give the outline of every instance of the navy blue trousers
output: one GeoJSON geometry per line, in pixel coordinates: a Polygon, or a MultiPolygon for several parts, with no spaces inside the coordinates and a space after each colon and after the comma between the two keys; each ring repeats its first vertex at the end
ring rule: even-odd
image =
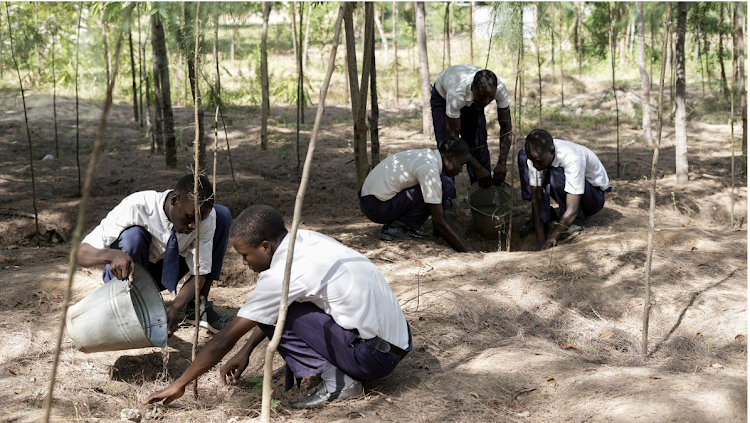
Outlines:
{"type": "MultiPolygon", "coordinates": [[[[370,195],[362,197],[360,191],[360,209],[370,220],[376,223],[386,224],[398,220],[405,224],[411,228],[417,230],[425,223],[430,214],[428,206],[424,201],[420,185],[416,185],[400,192],[390,199],[386,201],[382,201],[373,195],[370,195]]],[[[453,179],[441,173],[442,195],[443,203],[448,199],[456,198],[456,191],[453,179]]]]}
{"type": "MultiPolygon", "coordinates": [[[[332,317],[310,302],[294,302],[289,306],[285,324],[278,350],[285,361],[287,366],[285,389],[291,389],[294,379],[320,374],[333,365],[354,379],[363,380],[374,380],[382,378],[390,374],[402,358],[386,353],[380,352],[361,340],[357,330],[344,329],[335,322],[332,317]]],[[[272,338],[275,325],[258,324],[259,328],[268,338],[272,338]]],[[[407,351],[411,350],[412,342],[410,333],[407,351]]]]}
{"type": "MultiPolygon", "coordinates": [[[[559,166],[545,172],[545,176],[546,180],[543,185],[544,191],[543,201],[541,207],[541,217],[546,227],[550,222],[550,196],[559,204],[559,211],[558,216],[561,217],[565,212],[567,208],[566,200],[567,194],[564,190],[565,184],[565,178],[564,169],[559,166]]],[[[596,214],[603,208],[605,201],[605,195],[603,191],[595,187],[585,180],[585,188],[580,202],[579,209],[587,217],[596,214]]],[[[525,149],[521,149],[518,154],[518,161],[519,175],[522,195],[522,199],[528,201],[532,201],[532,192],[529,180],[527,156],[526,157],[525,149]]]]}
{"type": "MultiPolygon", "coordinates": [[[[469,106],[463,107],[460,111],[460,119],[461,125],[460,134],[460,138],[466,142],[471,151],[471,155],[486,169],[491,172],[491,164],[489,151],[487,143],[487,127],[484,109],[473,103],[469,106]]],[[[430,100],[434,130],[438,148],[442,145],[443,141],[447,138],[446,113],[446,101],[437,91],[433,85],[430,100]]],[[[467,165],[467,173],[470,178],[470,182],[473,183],[477,180],[473,168],[467,165]]],[[[448,198],[452,199],[456,197],[455,190],[453,196],[448,198]]],[[[452,186],[453,184],[453,178],[449,178],[452,186]]]]}
{"type": "MultiPolygon", "coordinates": [[[[167,289],[161,284],[163,264],[163,259],[153,264],[149,260],[149,252],[152,236],[145,228],[138,226],[133,226],[122,231],[117,240],[111,244],[110,248],[119,249],[129,255],[134,263],[138,263],[148,271],[161,290],[167,289]]],[[[216,216],[216,226],[213,241],[211,272],[206,275],[207,279],[216,281],[220,279],[224,256],[227,248],[229,237],[229,231],[232,220],[230,211],[224,206],[215,204],[216,216]]],[[[180,276],[186,274],[189,270],[184,257],[180,256],[179,271],[180,276]]],[[[109,264],[106,264],[102,277],[105,283],[113,279],[109,264]]]]}

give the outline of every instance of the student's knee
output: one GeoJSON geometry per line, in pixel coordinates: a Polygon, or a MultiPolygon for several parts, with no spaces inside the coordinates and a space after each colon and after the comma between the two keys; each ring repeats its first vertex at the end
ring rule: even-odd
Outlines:
{"type": "Polygon", "coordinates": [[[119,249],[132,257],[137,256],[144,252],[148,254],[151,242],[151,234],[144,228],[140,226],[133,226],[122,231],[113,247],[119,249]]]}

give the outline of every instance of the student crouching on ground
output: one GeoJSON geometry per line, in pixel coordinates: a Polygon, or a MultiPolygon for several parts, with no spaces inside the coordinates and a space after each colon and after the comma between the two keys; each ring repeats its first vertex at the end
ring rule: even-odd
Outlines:
{"type": "Polygon", "coordinates": [[[428,217],[432,217],[434,235],[443,239],[458,252],[472,252],[473,248],[453,224],[446,220],[442,205],[445,199],[455,197],[455,187],[451,178],[459,174],[471,157],[468,145],[456,137],[451,136],[446,139],[438,149],[425,148],[400,152],[388,157],[376,166],[368,175],[359,193],[361,211],[373,222],[384,224],[379,235],[380,239],[388,240],[426,237],[419,230],[428,217]]]}
{"type": "MultiPolygon", "coordinates": [[[[412,346],[410,329],[395,295],[375,265],[361,254],[324,235],[309,230],[299,230],[295,243],[288,298],[289,309],[278,351],[286,363],[286,389],[293,387],[294,379],[320,374],[323,380],[318,386],[290,401],[290,407],[296,409],[320,407],[327,402],[358,397],[363,394],[363,385],[358,381],[380,379],[390,374],[412,346]]],[[[222,383],[236,382],[247,366],[251,352],[263,339],[272,337],[277,318],[282,286],[290,239],[281,216],[275,209],[264,205],[254,205],[242,212],[233,222],[230,234],[232,244],[248,267],[260,274],[256,286],[232,322],[209,341],[186,371],[169,387],[148,397],[144,404],[163,400],[167,404],[181,397],[188,383],[217,364],[247,332],[253,331],[243,348],[220,369],[222,383]]]]}

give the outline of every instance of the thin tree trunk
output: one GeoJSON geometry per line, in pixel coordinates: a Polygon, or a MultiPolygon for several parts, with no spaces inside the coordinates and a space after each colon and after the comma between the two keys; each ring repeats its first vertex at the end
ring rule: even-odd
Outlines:
{"type": "Polygon", "coordinates": [[[474,41],[473,37],[474,33],[473,16],[474,14],[475,2],[471,0],[470,4],[469,23],[470,23],[469,27],[470,49],[470,63],[473,64],[474,62],[474,41]]]}
{"type": "MultiPolygon", "coordinates": [[[[38,44],[35,44],[36,62],[36,84],[38,87],[41,83],[42,78],[41,75],[41,69],[39,48],[38,44]]],[[[38,8],[39,2],[34,2],[34,32],[37,33],[39,32],[38,27],[38,8]]]]}
{"type": "Polygon", "coordinates": [[[388,41],[385,33],[383,24],[380,18],[380,14],[376,8],[375,12],[375,16],[374,20],[381,39],[382,48],[384,57],[384,63],[388,63],[388,41]]]}
{"type": "Polygon", "coordinates": [[[654,30],[655,25],[653,23],[650,18],[650,31],[651,39],[650,64],[650,68],[649,75],[651,75],[652,76],[651,81],[651,85],[653,86],[653,66],[655,61],[654,46],[655,35],[654,30]]]}
{"type": "MultiPolygon", "coordinates": [[[[205,158],[200,157],[205,155],[205,151],[201,151],[202,149],[203,118],[202,113],[203,111],[198,83],[200,82],[197,73],[199,66],[199,45],[200,25],[199,14],[200,2],[196,2],[194,30],[195,32],[193,61],[194,65],[194,117],[195,121],[194,156],[194,189],[193,193],[194,207],[194,229],[196,234],[195,245],[200,245],[200,221],[201,221],[198,191],[199,179],[200,171],[205,167],[205,158]]],[[[200,325],[196,323],[195,327],[191,352],[191,359],[194,363],[197,353],[197,349],[200,325]]],[[[199,315],[200,289],[200,283],[194,283],[194,300],[196,317],[199,315]]],[[[195,274],[200,276],[199,248],[195,248],[194,259],[195,274]]],[[[198,381],[197,378],[193,381],[193,391],[194,397],[198,398],[197,385],[198,381]]]]}
{"type": "MultiPolygon", "coordinates": [[[[659,89],[657,126],[657,137],[653,155],[651,171],[650,205],[649,212],[649,227],[647,253],[645,268],[646,272],[645,283],[645,291],[644,306],[642,318],[642,330],[641,353],[644,356],[648,354],[649,321],[651,304],[651,272],[653,252],[655,223],[656,190],[657,168],[660,144],[662,135],[664,104],[664,86],[666,70],[666,60],[662,59],[659,89]]],[[[664,34],[662,52],[662,58],[666,57],[668,42],[670,40],[671,20],[671,2],[667,2],[667,19],[664,20],[665,29],[664,34]]]]}
{"type": "Polygon", "coordinates": [[[718,24],[719,41],[718,56],[718,60],[720,65],[721,75],[721,80],[722,88],[726,101],[730,103],[730,95],[726,75],[724,63],[724,51],[723,38],[725,26],[724,27],[725,17],[724,13],[725,11],[725,3],[721,1],[720,6],[720,16],[718,24]]]}
{"type": "MultiPolygon", "coordinates": [[[[555,65],[555,35],[554,24],[552,30],[550,31],[551,41],[551,60],[552,80],[552,84],[556,84],[555,65]]],[[[550,5],[552,12],[550,18],[551,20],[554,19],[555,5],[553,1],[550,5]]]]}
{"type": "Polygon", "coordinates": [[[345,32],[344,30],[346,53],[346,64],[347,76],[349,84],[349,90],[347,91],[350,95],[352,115],[353,121],[356,121],[358,107],[359,93],[359,86],[357,78],[358,75],[357,66],[353,19],[353,8],[352,4],[347,2],[344,7],[344,20],[345,32]]]}
{"type": "Polygon", "coordinates": [[[268,146],[268,119],[270,111],[269,89],[268,66],[267,43],[269,17],[270,15],[272,2],[263,2],[263,19],[261,39],[261,78],[262,92],[261,115],[261,150],[267,150],[268,146]]]}
{"type": "MultiPolygon", "coordinates": [[[[537,63],[539,92],[538,99],[538,108],[539,128],[543,128],[542,119],[542,95],[543,97],[542,87],[541,64],[542,64],[541,59],[539,45],[540,42],[539,25],[537,25],[537,37],[534,43],[536,51],[536,55],[537,63]]],[[[536,13],[539,13],[538,9],[536,13]]]]}
{"type": "Polygon", "coordinates": [[[305,26],[303,46],[302,61],[302,68],[303,70],[307,68],[306,64],[308,59],[309,35],[310,23],[311,19],[312,9],[312,3],[309,3],[308,6],[307,20],[305,22],[305,26]]]}
{"type": "MultiPolygon", "coordinates": [[[[114,86],[114,81],[118,72],[118,61],[122,37],[122,31],[120,31],[116,47],[116,59],[113,80],[107,88],[103,109],[97,130],[97,135],[94,142],[79,207],[77,222],[71,243],[72,248],[69,257],[69,263],[67,273],[67,279],[58,326],[56,344],[51,373],[50,371],[48,390],[44,404],[44,422],[49,422],[53,401],[53,395],[63,336],[66,319],[65,319],[70,301],[73,278],[76,268],[76,258],[80,245],[85,218],[85,213],[88,208],[91,190],[94,178],[94,172],[98,163],[103,148],[108,114],[112,104],[112,93],[114,86]]],[[[134,3],[130,3],[129,9],[124,13],[130,13],[134,3]]]]}
{"type": "MultiPolygon", "coordinates": [[[[145,83],[145,94],[146,112],[145,117],[148,135],[150,140],[151,154],[157,154],[154,130],[151,119],[150,98],[150,86],[148,72],[146,66],[141,66],[141,76],[145,83]]],[[[150,27],[147,27],[146,39],[140,44],[141,58],[141,62],[144,62],[146,58],[146,44],[148,41],[148,31],[150,27]]],[[[143,101],[143,95],[141,95],[141,101],[143,101]]],[[[143,122],[142,118],[141,122],[143,122]]]]}
{"type": "MultiPolygon", "coordinates": [[[[299,86],[298,84],[299,95],[298,106],[302,124],[305,124],[305,104],[306,104],[304,88],[304,76],[303,55],[304,53],[302,44],[303,40],[302,38],[303,24],[303,16],[304,10],[303,5],[300,1],[299,34],[298,40],[299,44],[298,50],[299,56],[299,86]]],[[[297,163],[297,174],[299,180],[299,170],[300,164],[299,141],[297,153],[298,158],[297,163]]]]}
{"type": "MultiPolygon", "coordinates": [[[[188,72],[192,97],[193,103],[198,105],[198,117],[201,123],[195,127],[197,134],[196,138],[199,143],[199,160],[201,167],[205,167],[206,160],[205,155],[205,138],[203,121],[204,115],[204,110],[202,102],[202,98],[198,83],[198,55],[186,54],[188,63],[188,72]]],[[[192,11],[189,7],[185,7],[185,23],[193,20],[192,11]]],[[[189,46],[189,50],[195,50],[195,45],[191,44],[195,41],[191,40],[189,46]]],[[[196,20],[198,11],[195,11],[196,20]]],[[[196,10],[198,4],[196,2],[196,10]]]]}
{"type": "MultiPolygon", "coordinates": [[[[162,130],[164,139],[166,166],[173,167],[177,165],[176,148],[176,143],[174,129],[174,121],[172,109],[171,98],[169,67],[166,51],[166,46],[163,26],[160,21],[154,20],[152,42],[155,65],[155,71],[159,72],[158,78],[154,74],[154,79],[159,81],[161,104],[162,130]]],[[[202,146],[204,161],[205,166],[205,151],[202,146]]]]}
{"type": "Polygon", "coordinates": [[[702,56],[700,53],[700,47],[698,30],[697,27],[693,37],[694,39],[694,60],[695,58],[699,65],[699,70],[701,77],[702,97],[705,97],[705,76],[703,67],[702,56]]]}
{"type": "Polygon", "coordinates": [[[133,102],[134,120],[137,121],[139,120],[138,109],[138,94],[136,82],[136,78],[134,56],[133,52],[132,31],[132,15],[127,16],[127,25],[129,48],[131,68],[132,85],[133,95],[133,102]]]}
{"type": "Polygon", "coordinates": [[[34,157],[28,118],[23,83],[19,66],[16,60],[13,44],[13,34],[10,19],[8,1],[5,4],[7,24],[8,24],[9,35],[11,55],[15,69],[17,73],[22,100],[24,114],[25,126],[27,135],[31,181],[32,199],[32,203],[34,211],[35,227],[35,232],[34,236],[36,247],[40,245],[39,219],[36,199],[35,180],[35,176],[33,162],[34,157]]]}
{"type": "Polygon", "coordinates": [[[686,79],[685,56],[685,38],[687,14],[687,2],[678,2],[678,9],[677,37],[676,52],[676,96],[675,100],[676,104],[675,119],[675,155],[677,182],[678,185],[686,185],[688,181],[687,137],[686,126],[686,79]]]}
{"type": "MultiPolygon", "coordinates": [[[[300,128],[303,98],[303,90],[302,86],[303,82],[302,56],[301,45],[297,45],[296,54],[295,58],[297,65],[298,76],[297,81],[297,111],[296,134],[296,143],[295,147],[296,159],[296,175],[298,181],[300,178],[300,166],[301,162],[300,153],[300,128]]],[[[303,6],[300,2],[299,6],[300,8],[300,21],[299,25],[300,35],[295,42],[297,41],[301,44],[301,35],[303,24],[303,6]]]]}
{"type": "Polygon", "coordinates": [[[231,41],[230,48],[230,57],[233,62],[235,59],[235,45],[240,25],[239,23],[235,23],[233,34],[231,41]]]}
{"type": "Polygon", "coordinates": [[[111,63],[109,54],[108,50],[107,31],[107,26],[104,19],[104,5],[102,2],[101,13],[101,21],[103,42],[104,52],[104,56],[106,68],[106,82],[108,86],[111,79],[111,63]]]}
{"type": "Polygon", "coordinates": [[[158,14],[151,15],[152,41],[152,76],[154,88],[154,95],[155,103],[153,129],[157,154],[161,154],[165,151],[163,125],[162,107],[163,101],[160,80],[161,73],[159,68],[157,55],[163,54],[157,44],[157,36],[161,33],[163,37],[163,28],[159,33],[157,30],[157,23],[159,19],[158,14]]]}
{"type": "Polygon", "coordinates": [[[738,37],[739,41],[738,46],[738,57],[743,59],[739,61],[739,80],[740,102],[740,108],[742,115],[742,143],[743,165],[743,173],[747,176],[747,95],[745,87],[745,38],[744,34],[745,30],[745,19],[738,10],[739,19],[738,32],[738,37]]]}
{"type": "Polygon", "coordinates": [[[78,181],[78,186],[77,195],[81,197],[81,182],[80,159],[79,152],[80,154],[80,132],[79,109],[79,99],[78,90],[79,86],[78,79],[79,55],[80,45],[80,32],[83,3],[82,1],[79,5],[79,12],[76,38],[75,77],[75,97],[76,119],[76,158],[78,181]]]}
{"type": "Polygon", "coordinates": [[[579,79],[582,78],[583,49],[582,44],[582,23],[583,5],[583,1],[578,1],[577,24],[577,32],[578,60],[579,79]]]}
{"type": "Polygon", "coordinates": [[[379,132],[378,126],[379,118],[379,111],[377,90],[376,71],[375,45],[374,40],[374,33],[373,31],[371,68],[370,79],[370,89],[371,107],[369,123],[371,151],[371,169],[375,167],[380,161],[380,155],[379,132]]]}
{"type": "MultiPolygon", "coordinates": [[[[141,119],[140,120],[140,127],[142,128],[144,123],[143,104],[143,79],[144,71],[143,62],[145,59],[145,49],[142,43],[141,37],[140,18],[140,3],[137,6],[137,18],[138,37],[139,53],[139,83],[138,87],[139,109],[141,119]]],[[[150,123],[149,125],[149,133],[150,131],[150,123]]]]}
{"type": "Polygon", "coordinates": [[[651,129],[650,104],[650,89],[651,83],[645,65],[645,36],[644,19],[643,2],[638,1],[636,5],[638,40],[637,60],[641,78],[642,94],[642,109],[643,115],[642,120],[643,134],[644,138],[649,145],[653,144],[651,129]]]}
{"type": "Polygon", "coordinates": [[[443,56],[442,69],[446,68],[446,57],[448,64],[447,66],[450,67],[451,60],[450,59],[450,2],[446,2],[445,12],[444,17],[444,23],[443,46],[443,56]]]}
{"type": "Polygon", "coordinates": [[[432,125],[430,99],[431,95],[429,65],[427,51],[427,45],[425,27],[425,6],[424,2],[416,2],[416,29],[417,41],[419,52],[419,70],[422,102],[423,134],[425,137],[432,138],[432,125]]]}
{"type": "Polygon", "coordinates": [[[366,177],[369,172],[369,165],[367,155],[367,129],[366,114],[371,62],[373,60],[374,20],[374,3],[370,2],[365,2],[364,15],[364,39],[362,69],[361,79],[359,85],[359,97],[357,101],[356,116],[354,123],[354,159],[356,172],[357,188],[359,190],[363,184],[366,177]]]}
{"type": "Polygon", "coordinates": [[[262,403],[260,420],[264,423],[270,422],[273,363],[273,356],[280,342],[283,329],[285,324],[288,307],[288,294],[295,242],[297,233],[301,220],[301,216],[305,193],[307,188],[319,131],[324,109],[326,95],[335,66],[335,60],[343,15],[344,6],[342,5],[339,10],[328,69],[321,91],[318,107],[305,162],[298,192],[296,197],[292,225],[290,232],[289,252],[285,266],[284,278],[282,283],[279,313],[274,334],[269,341],[266,351],[264,363],[264,373],[262,391],[262,403]]]}
{"type": "Polygon", "coordinates": [[[614,17],[611,3],[609,6],[609,16],[610,20],[609,27],[609,41],[612,76],[612,88],[615,101],[616,119],[616,166],[617,164],[616,178],[620,179],[620,173],[621,167],[620,160],[619,137],[619,106],[617,98],[615,72],[614,31],[614,17]]]}
{"type": "Polygon", "coordinates": [[[397,35],[397,25],[398,7],[397,9],[398,2],[394,1],[393,3],[392,20],[392,36],[393,44],[394,66],[394,99],[397,107],[399,103],[399,94],[398,71],[398,58],[397,35]]]}
{"type": "MultiPolygon", "coordinates": [[[[564,101],[564,58],[562,44],[562,39],[559,44],[561,80],[560,84],[561,94],[561,106],[563,107],[565,106],[564,101]]],[[[563,31],[563,6],[562,1],[558,2],[559,6],[559,15],[560,35],[563,31]]]]}
{"type": "Polygon", "coordinates": [[[53,92],[53,120],[54,124],[55,144],[55,157],[58,158],[60,157],[59,149],[58,134],[57,120],[56,107],[56,90],[55,61],[55,33],[58,28],[56,24],[54,31],[52,35],[52,47],[51,51],[52,59],[52,70],[53,92]]]}

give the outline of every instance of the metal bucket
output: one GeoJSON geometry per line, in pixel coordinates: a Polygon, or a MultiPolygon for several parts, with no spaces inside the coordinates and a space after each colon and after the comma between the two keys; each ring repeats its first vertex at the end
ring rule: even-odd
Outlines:
{"type": "Polygon", "coordinates": [[[166,310],[159,290],[148,272],[136,263],[134,274],[134,281],[129,288],[127,280],[113,279],[68,309],[66,317],[66,328],[77,349],[86,353],[150,347],[164,347],[168,340],[166,310]]]}
{"type": "Polygon", "coordinates": [[[505,184],[501,186],[493,186],[486,188],[480,188],[477,181],[470,188],[468,194],[468,202],[471,212],[474,228],[486,239],[498,239],[498,232],[503,230],[508,221],[511,207],[511,188],[509,184],[505,184]]]}

